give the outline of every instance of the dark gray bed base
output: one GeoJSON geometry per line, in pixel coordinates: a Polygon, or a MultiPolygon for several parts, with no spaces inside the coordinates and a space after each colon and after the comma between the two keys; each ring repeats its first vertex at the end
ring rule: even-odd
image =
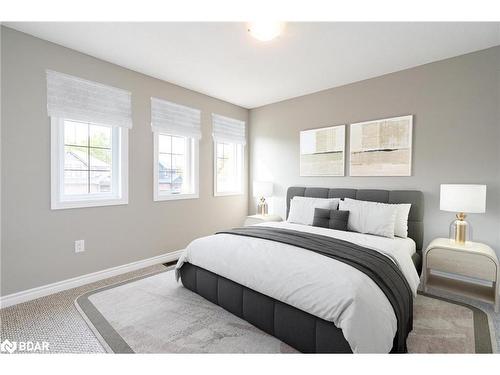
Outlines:
{"type": "Polygon", "coordinates": [[[185,287],[243,319],[265,332],[279,339],[303,353],[352,353],[351,349],[343,334],[341,329],[337,328],[334,324],[262,294],[216,274],[186,262],[180,270],[182,282],[185,287]]]}

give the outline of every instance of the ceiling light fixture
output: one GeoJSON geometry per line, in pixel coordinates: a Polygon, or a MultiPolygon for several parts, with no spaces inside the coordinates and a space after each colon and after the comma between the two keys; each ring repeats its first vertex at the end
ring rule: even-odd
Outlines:
{"type": "Polygon", "coordinates": [[[249,23],[248,28],[248,32],[255,38],[261,41],[269,41],[275,38],[281,34],[284,28],[284,23],[282,22],[260,21],[256,21],[258,22],[253,22],[249,23]]]}

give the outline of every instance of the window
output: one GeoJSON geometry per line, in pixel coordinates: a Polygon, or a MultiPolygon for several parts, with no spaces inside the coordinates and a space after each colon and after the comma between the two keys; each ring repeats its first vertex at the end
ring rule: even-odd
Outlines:
{"type": "Polygon", "coordinates": [[[244,146],[246,142],[246,138],[245,123],[242,121],[222,116],[212,113],[214,146],[214,196],[243,194],[244,156],[244,146]]]}
{"type": "Polygon", "coordinates": [[[163,200],[180,199],[198,198],[198,140],[190,137],[180,136],[154,132],[155,153],[154,169],[154,200],[159,201],[163,200]]]}
{"type": "Polygon", "coordinates": [[[51,121],[51,209],[58,209],[126,204],[128,203],[128,129],[132,128],[131,103],[131,93],[127,91],[47,69],[46,73],[47,85],[47,111],[51,121]]]}
{"type": "Polygon", "coordinates": [[[74,121],[58,118],[52,118],[52,209],[100,206],[127,203],[127,180],[126,176],[127,154],[127,130],[122,128],[99,125],[87,122],[74,121]]]}
{"type": "Polygon", "coordinates": [[[156,98],[151,98],[151,124],[154,137],[154,201],[198,198],[199,183],[198,179],[199,139],[201,139],[201,112],[196,109],[156,98]]]}
{"type": "Polygon", "coordinates": [[[242,193],[243,151],[243,146],[240,144],[219,142],[215,142],[216,155],[215,166],[216,173],[215,184],[215,189],[216,195],[223,195],[240,194],[242,193]]]}

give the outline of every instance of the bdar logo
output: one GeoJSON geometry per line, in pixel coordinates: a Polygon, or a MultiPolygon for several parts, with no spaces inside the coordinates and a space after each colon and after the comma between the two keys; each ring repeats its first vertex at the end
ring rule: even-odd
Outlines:
{"type": "Polygon", "coordinates": [[[16,351],[17,345],[17,343],[15,342],[11,342],[7,339],[0,344],[0,351],[3,352],[7,352],[11,354],[15,351],[16,351]]]}

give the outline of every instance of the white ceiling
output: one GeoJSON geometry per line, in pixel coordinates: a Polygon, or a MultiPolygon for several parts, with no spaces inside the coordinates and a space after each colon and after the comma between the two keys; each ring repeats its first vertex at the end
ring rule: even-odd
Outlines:
{"type": "Polygon", "coordinates": [[[483,49],[500,44],[500,23],[288,23],[283,34],[272,42],[260,42],[249,36],[244,23],[63,23],[50,22],[27,23],[15,22],[4,25],[116,64],[247,108],[251,108],[397,71],[427,63],[483,49]]]}

